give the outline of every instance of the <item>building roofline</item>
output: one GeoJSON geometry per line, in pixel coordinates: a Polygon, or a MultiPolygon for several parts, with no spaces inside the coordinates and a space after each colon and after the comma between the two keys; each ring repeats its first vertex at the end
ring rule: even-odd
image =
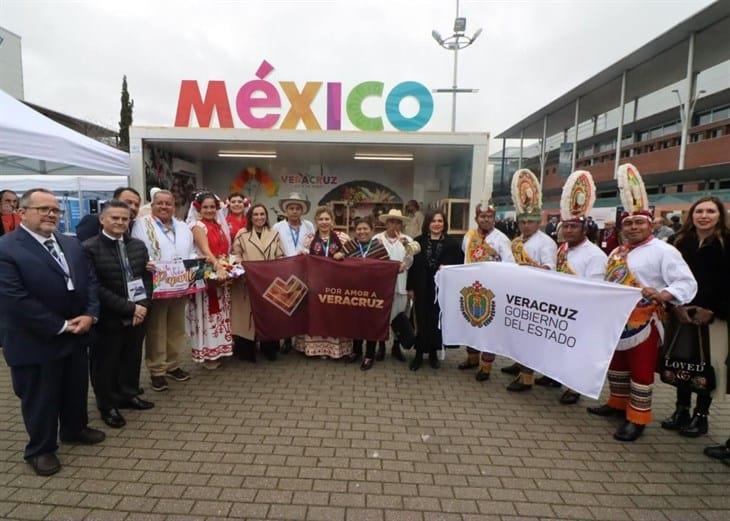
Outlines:
{"type": "MultiPolygon", "coordinates": [[[[592,115],[602,113],[618,106],[620,80],[624,71],[631,72],[641,68],[651,68],[651,75],[637,74],[626,83],[637,83],[635,88],[627,88],[627,101],[636,97],[640,97],[684,78],[686,73],[686,42],[691,34],[711,33],[707,39],[718,37],[717,32],[727,35],[724,30],[708,31],[712,27],[724,22],[730,26],[730,0],[718,0],[655,38],[528,116],[498,134],[497,139],[519,138],[523,129],[526,138],[534,139],[542,136],[542,120],[547,114],[549,123],[548,136],[573,126],[573,117],[568,118],[569,122],[567,126],[561,121],[557,129],[550,129],[550,116],[567,109],[570,116],[574,113],[573,104],[578,97],[582,98],[580,112],[585,115],[578,120],[585,121],[592,115]],[[607,86],[611,86],[610,102],[603,94],[601,103],[595,102],[593,106],[584,106],[584,98],[607,86]],[[677,71],[682,72],[677,78],[677,71]]],[[[730,58],[730,46],[718,46],[714,42],[695,46],[695,70],[702,70],[730,58]]],[[[566,119],[564,113],[561,120],[566,119]]]]}

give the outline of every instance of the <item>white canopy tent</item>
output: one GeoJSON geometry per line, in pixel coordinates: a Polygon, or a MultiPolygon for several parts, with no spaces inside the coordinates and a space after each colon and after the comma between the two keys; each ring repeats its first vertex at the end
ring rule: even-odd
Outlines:
{"type": "Polygon", "coordinates": [[[112,192],[126,183],[117,176],[90,176],[68,175],[3,175],[0,179],[0,186],[4,189],[9,189],[14,191],[20,193],[32,188],[41,187],[48,189],[54,192],[70,192],[75,194],[82,192],[112,192]]]}
{"type": "Polygon", "coordinates": [[[129,171],[129,154],[106,145],[72,130],[48,118],[0,90],[0,176],[10,175],[49,174],[57,174],[73,176],[86,175],[108,175],[117,176],[118,184],[125,184],[129,171]]]}

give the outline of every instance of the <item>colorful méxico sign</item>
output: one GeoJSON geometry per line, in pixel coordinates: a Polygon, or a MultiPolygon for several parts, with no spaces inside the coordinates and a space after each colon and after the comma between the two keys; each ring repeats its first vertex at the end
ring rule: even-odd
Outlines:
{"type": "MultiPolygon", "coordinates": [[[[182,80],[180,89],[175,120],[175,127],[189,127],[193,112],[200,127],[209,127],[215,110],[220,128],[234,128],[234,123],[226,85],[224,81],[216,80],[209,81],[203,97],[197,80],[182,80]]],[[[275,68],[264,59],[256,72],[257,79],[244,83],[237,92],[233,105],[242,124],[253,129],[273,129],[281,117],[282,99],[275,84],[265,79],[275,68]],[[273,109],[263,114],[254,114],[253,109],[273,109]]],[[[384,107],[385,117],[394,128],[400,131],[417,131],[424,127],[433,115],[433,98],[430,92],[423,84],[413,81],[405,81],[394,86],[386,96],[384,107]],[[404,116],[400,109],[401,101],[407,98],[414,98],[418,104],[418,112],[411,117],[404,116]]],[[[306,130],[322,130],[321,125],[311,106],[324,82],[306,82],[300,91],[292,81],[279,81],[279,85],[290,104],[288,111],[279,125],[280,129],[296,129],[301,120],[306,130]]],[[[347,95],[344,106],[349,121],[355,128],[365,131],[380,131],[384,128],[382,115],[365,115],[362,108],[364,100],[370,97],[383,98],[385,83],[377,81],[367,81],[354,86],[347,95]]],[[[327,97],[326,130],[340,130],[342,121],[342,82],[326,82],[327,97]]]]}

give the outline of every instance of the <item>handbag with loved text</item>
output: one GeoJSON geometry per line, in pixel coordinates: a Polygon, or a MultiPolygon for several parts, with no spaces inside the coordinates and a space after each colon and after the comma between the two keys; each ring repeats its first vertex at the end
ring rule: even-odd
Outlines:
{"type": "Polygon", "coordinates": [[[683,324],[674,318],[670,322],[666,336],[668,343],[659,358],[659,374],[662,381],[673,386],[677,386],[689,384],[692,390],[696,392],[709,392],[715,389],[716,384],[715,373],[710,361],[708,330],[707,326],[700,326],[692,324],[683,324]]]}

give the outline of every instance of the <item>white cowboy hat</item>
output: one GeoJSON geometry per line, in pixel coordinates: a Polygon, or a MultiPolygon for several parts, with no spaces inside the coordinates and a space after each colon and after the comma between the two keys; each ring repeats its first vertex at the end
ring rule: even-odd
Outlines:
{"type": "Polygon", "coordinates": [[[382,214],[378,217],[381,223],[386,223],[389,219],[399,220],[404,223],[408,223],[411,219],[408,217],[403,215],[400,209],[392,209],[386,214],[382,214]]]}
{"type": "Polygon", "coordinates": [[[311,204],[310,203],[306,196],[296,192],[292,192],[288,198],[280,199],[279,206],[282,211],[286,212],[286,208],[289,204],[294,203],[300,204],[304,209],[302,213],[305,214],[309,212],[311,204]]]}

